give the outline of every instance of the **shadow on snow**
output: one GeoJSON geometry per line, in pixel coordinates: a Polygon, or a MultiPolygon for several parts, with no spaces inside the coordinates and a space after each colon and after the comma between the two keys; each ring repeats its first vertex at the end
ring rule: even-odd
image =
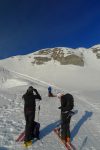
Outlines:
{"type": "Polygon", "coordinates": [[[59,120],[55,122],[51,124],[50,124],[44,128],[40,131],[40,139],[44,138],[46,136],[53,131],[53,129],[59,125],[61,121],[59,120]]]}
{"type": "Polygon", "coordinates": [[[8,150],[8,149],[4,147],[0,147],[0,150],[8,150]]]}
{"type": "Polygon", "coordinates": [[[81,127],[87,120],[88,119],[93,115],[93,112],[85,111],[85,113],[82,117],[77,123],[71,132],[71,140],[73,140],[75,136],[76,136],[79,131],[79,130],[81,127]]]}

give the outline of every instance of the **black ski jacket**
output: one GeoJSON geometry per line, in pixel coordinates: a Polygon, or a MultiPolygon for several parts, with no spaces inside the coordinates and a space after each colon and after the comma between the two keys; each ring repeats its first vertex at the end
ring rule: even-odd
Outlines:
{"type": "Polygon", "coordinates": [[[61,112],[69,111],[73,109],[74,105],[74,99],[72,95],[68,93],[69,94],[66,94],[62,96],[61,97],[61,108],[60,106],[61,112]]]}
{"type": "Polygon", "coordinates": [[[35,111],[36,103],[36,99],[37,99],[41,100],[41,96],[40,95],[37,91],[38,90],[35,90],[35,94],[32,92],[26,92],[22,97],[24,100],[24,109],[25,113],[27,111],[35,111]]]}

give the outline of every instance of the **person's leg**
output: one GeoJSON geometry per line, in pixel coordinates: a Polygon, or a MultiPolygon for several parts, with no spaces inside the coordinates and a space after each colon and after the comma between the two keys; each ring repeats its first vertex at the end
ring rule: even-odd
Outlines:
{"type": "Polygon", "coordinates": [[[29,129],[28,125],[29,125],[28,121],[29,123],[29,117],[27,113],[25,111],[25,118],[26,122],[25,129],[25,136],[24,140],[26,143],[29,139],[28,138],[29,133],[27,132],[29,132],[28,128],[29,129]]]}
{"type": "Polygon", "coordinates": [[[66,142],[70,142],[70,123],[71,117],[68,117],[66,121],[66,129],[67,131],[66,134],[67,132],[66,137],[66,142]]]}
{"type": "Polygon", "coordinates": [[[34,123],[35,117],[35,111],[32,111],[30,115],[29,127],[30,129],[30,135],[31,139],[34,139],[34,133],[35,121],[34,123]]]}
{"type": "Polygon", "coordinates": [[[71,117],[67,117],[67,114],[62,113],[61,116],[61,135],[62,139],[66,141],[67,140],[69,139],[70,141],[70,123],[71,117]]]}
{"type": "Polygon", "coordinates": [[[49,90],[48,95],[49,98],[51,96],[51,92],[49,90]]]}
{"type": "Polygon", "coordinates": [[[34,113],[30,111],[26,113],[26,118],[25,116],[26,120],[25,133],[25,137],[24,141],[30,141],[32,139],[32,135],[34,123],[35,113],[34,113]]]}
{"type": "Polygon", "coordinates": [[[66,126],[66,114],[62,113],[61,116],[61,137],[64,141],[66,138],[67,131],[66,126]]]}
{"type": "Polygon", "coordinates": [[[51,91],[49,91],[48,94],[49,97],[53,97],[53,95],[51,91]]]}
{"type": "Polygon", "coordinates": [[[70,137],[70,123],[71,117],[68,117],[66,121],[67,134],[67,137],[71,138],[70,137]]]}

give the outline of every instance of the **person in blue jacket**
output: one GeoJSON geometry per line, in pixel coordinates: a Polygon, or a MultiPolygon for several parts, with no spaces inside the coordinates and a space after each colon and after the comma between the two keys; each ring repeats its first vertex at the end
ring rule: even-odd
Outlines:
{"type": "Polygon", "coordinates": [[[53,97],[51,85],[50,87],[49,85],[48,90],[48,97],[53,97]]]}

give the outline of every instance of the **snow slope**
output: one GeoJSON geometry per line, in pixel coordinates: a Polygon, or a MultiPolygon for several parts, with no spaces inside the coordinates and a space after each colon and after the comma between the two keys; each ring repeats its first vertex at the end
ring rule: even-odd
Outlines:
{"type": "MultiPolygon", "coordinates": [[[[59,100],[55,97],[56,98],[48,98],[47,93],[47,89],[48,85],[52,85],[54,94],[61,92],[67,93],[68,92],[72,93],[75,99],[75,108],[78,112],[72,119],[71,124],[71,128],[72,142],[78,150],[100,150],[100,145],[99,147],[100,139],[100,80],[100,59],[97,59],[96,54],[92,50],[92,48],[88,49],[80,48],[76,50],[69,49],[73,52],[74,51],[78,55],[82,52],[84,55],[84,60],[85,66],[65,65],[60,65],[58,61],[54,61],[52,60],[44,64],[40,65],[34,65],[31,63],[34,58],[34,53],[28,55],[22,56],[15,56],[14,58],[10,58],[0,61],[0,67],[1,65],[0,74],[0,150],[23,150],[22,144],[16,144],[15,140],[19,133],[23,130],[25,125],[23,111],[23,102],[21,97],[26,91],[29,85],[31,85],[38,89],[42,97],[42,100],[39,104],[38,100],[37,103],[36,120],[38,120],[38,105],[42,106],[41,107],[40,116],[39,120],[41,124],[41,141],[35,142],[30,150],[34,149],[43,150],[61,150],[65,149],[61,143],[58,140],[56,136],[52,131],[55,126],[59,123],[60,117],[60,113],[58,107],[60,104],[59,100]],[[4,77],[4,83],[2,78],[4,77]]],[[[66,48],[63,48],[66,55],[66,48]]],[[[93,47],[98,49],[98,46],[93,47]]]]}
{"type": "MultiPolygon", "coordinates": [[[[64,53],[64,55],[69,55],[74,53],[76,55],[80,56],[82,55],[84,62],[84,66],[72,65],[61,65],[57,60],[51,59],[52,60],[44,63],[45,64],[38,65],[33,63],[36,56],[44,57],[43,53],[42,56],[39,52],[44,51],[42,50],[37,52],[22,56],[16,56],[6,59],[0,61],[0,66],[2,66],[8,69],[8,70],[15,71],[19,73],[27,75],[33,77],[37,79],[57,86],[60,87],[62,86],[62,88],[67,89],[73,91],[71,90],[87,89],[85,88],[92,89],[99,89],[100,87],[100,83],[99,85],[100,80],[99,75],[100,77],[100,59],[97,59],[96,54],[95,52],[94,54],[92,48],[89,49],[81,48],[76,49],[60,48],[64,53]],[[66,83],[65,81],[66,79],[66,83]]],[[[46,57],[51,57],[53,49],[47,49],[48,52],[45,56],[46,57]]]]}

